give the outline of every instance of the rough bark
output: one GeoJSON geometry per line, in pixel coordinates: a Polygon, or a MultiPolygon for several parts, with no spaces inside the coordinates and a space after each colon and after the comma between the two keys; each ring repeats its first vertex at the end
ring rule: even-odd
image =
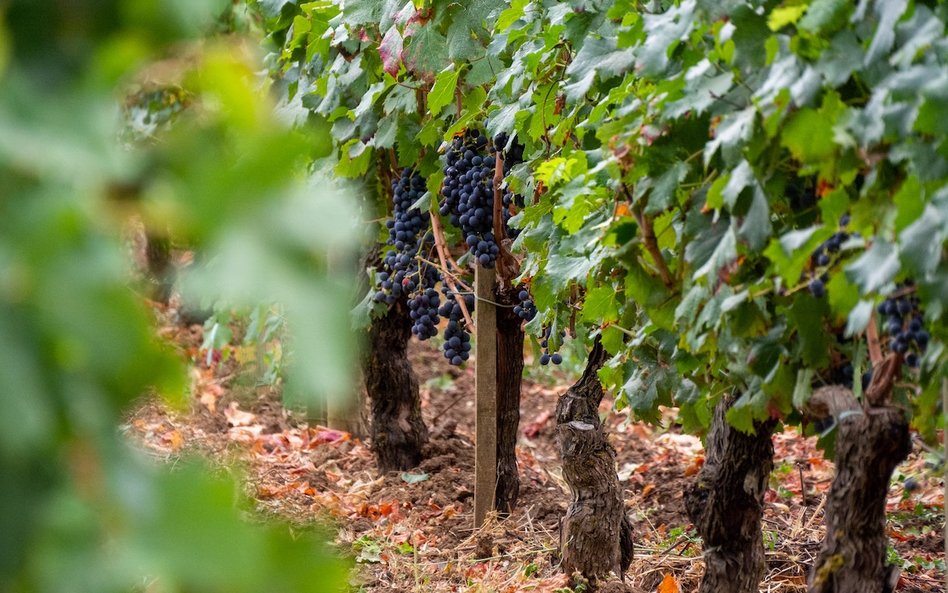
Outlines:
{"type": "Polygon", "coordinates": [[[705,572],[699,589],[699,593],[756,593],[766,569],[761,527],[763,500],[773,463],[772,421],[755,424],[756,434],[741,433],[727,422],[726,413],[734,399],[724,397],[716,407],[707,441],[705,462],[694,485],[686,494],[685,501],[687,512],[704,542],[705,572]]]}
{"type": "Polygon", "coordinates": [[[170,300],[175,279],[174,269],[172,258],[171,239],[166,235],[162,235],[146,230],[145,237],[145,248],[149,279],[151,286],[150,297],[154,300],[167,305],[170,300]]]}
{"type": "Polygon", "coordinates": [[[885,360],[875,372],[865,399],[865,407],[860,405],[848,389],[837,386],[820,389],[811,397],[836,418],[838,429],[835,448],[836,474],[826,502],[826,535],[809,579],[809,593],[888,593],[894,590],[899,574],[897,568],[886,564],[885,506],[891,475],[897,465],[906,458],[912,448],[908,424],[904,411],[886,404],[902,358],[895,356],[885,360]]]}
{"type": "MultiPolygon", "coordinates": [[[[513,313],[512,307],[497,307],[497,368],[496,373],[497,407],[497,478],[495,500],[495,509],[502,513],[509,513],[515,508],[519,493],[519,480],[516,453],[517,436],[520,418],[520,405],[523,368],[523,353],[524,333],[522,329],[522,319],[513,313]]],[[[498,288],[495,294],[497,303],[510,305],[518,301],[514,288],[498,288]]]]}
{"type": "Polygon", "coordinates": [[[571,501],[561,525],[561,542],[562,568],[568,574],[579,571],[594,587],[598,578],[613,572],[622,578],[631,561],[633,549],[631,522],[625,512],[622,495],[615,469],[615,451],[608,442],[598,415],[598,408],[603,392],[597,373],[607,358],[607,354],[598,340],[589,356],[583,376],[558,400],[556,412],[556,439],[560,450],[564,478],[571,490],[571,501]]]}
{"type": "Polygon", "coordinates": [[[383,317],[373,320],[363,361],[363,372],[366,392],[371,404],[371,425],[370,432],[372,447],[380,471],[406,470],[417,466],[422,459],[422,448],[428,441],[428,431],[421,414],[418,382],[408,360],[407,347],[411,334],[411,322],[408,309],[403,299],[396,302],[383,317]]]}

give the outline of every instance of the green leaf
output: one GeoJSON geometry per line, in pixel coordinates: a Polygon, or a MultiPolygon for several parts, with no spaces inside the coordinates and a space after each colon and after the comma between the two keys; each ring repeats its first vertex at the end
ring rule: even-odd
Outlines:
{"type": "Polygon", "coordinates": [[[694,277],[699,278],[706,276],[715,277],[720,269],[737,259],[737,252],[736,248],[737,244],[736,235],[732,226],[730,227],[721,238],[710,257],[704,265],[695,272],[694,277]]]}
{"type": "Polygon", "coordinates": [[[736,152],[739,147],[740,143],[748,141],[752,133],[757,111],[755,107],[751,106],[742,110],[730,113],[721,120],[714,132],[714,138],[706,144],[704,155],[704,163],[707,168],[719,148],[728,153],[736,152]]]}
{"type": "Polygon", "coordinates": [[[801,411],[809,400],[812,393],[812,382],[815,371],[812,369],[802,369],[797,372],[797,376],[792,397],[793,407],[801,411]]]}
{"type": "Polygon", "coordinates": [[[636,62],[638,67],[646,74],[658,74],[664,71],[669,65],[669,55],[681,41],[687,38],[696,22],[695,16],[696,2],[692,0],[685,0],[678,5],[670,7],[667,11],[657,14],[643,14],[644,29],[648,38],[637,48],[636,62]]]}
{"type": "Polygon", "coordinates": [[[867,294],[878,290],[893,280],[900,268],[897,246],[880,237],[876,237],[873,243],[865,253],[845,268],[846,273],[848,278],[858,285],[862,294],[867,294]]]}
{"type": "Polygon", "coordinates": [[[859,301],[858,291],[858,287],[849,281],[845,274],[832,274],[827,285],[828,299],[832,312],[837,319],[846,319],[859,301]]]}
{"type": "Polygon", "coordinates": [[[808,6],[805,16],[799,21],[798,28],[814,35],[827,35],[845,26],[853,3],[849,0],[813,0],[808,6]]]}
{"type": "Polygon", "coordinates": [[[428,95],[428,108],[432,116],[437,116],[444,107],[452,102],[455,92],[460,72],[452,65],[447,69],[439,73],[431,90],[428,95]]]}
{"type": "Polygon", "coordinates": [[[848,317],[844,336],[851,337],[864,331],[870,322],[874,308],[873,302],[869,300],[860,300],[857,305],[853,308],[848,317]]]}
{"type": "MultiPolygon", "coordinates": [[[[934,204],[927,204],[918,218],[904,229],[899,236],[900,246],[900,252],[907,265],[916,271],[919,276],[924,276],[935,272],[943,258],[943,245],[948,233],[948,200],[941,199],[941,209],[934,204]]],[[[945,197],[943,192],[941,198],[945,197]]]]}
{"type": "Polygon", "coordinates": [[[822,368],[827,365],[829,352],[826,343],[826,334],[823,327],[823,314],[827,308],[824,300],[815,298],[805,291],[796,294],[793,305],[788,311],[788,317],[796,331],[799,340],[798,345],[803,363],[812,368],[822,368]]]}
{"type": "Polygon", "coordinates": [[[615,38],[594,38],[586,40],[566,70],[566,74],[575,79],[582,78],[592,71],[600,73],[604,79],[619,75],[627,71],[634,62],[634,54],[624,49],[617,49],[615,38]]]}
{"type": "Polygon", "coordinates": [[[755,251],[762,248],[771,235],[772,227],[770,217],[770,211],[767,199],[761,187],[755,184],[750,207],[746,214],[739,230],[740,236],[747,241],[748,246],[755,251]]]}
{"type": "Polygon", "coordinates": [[[524,10],[530,0],[512,0],[508,8],[501,12],[494,27],[494,31],[506,31],[516,21],[524,16],[525,12],[524,10]]]}
{"type": "Polygon", "coordinates": [[[895,231],[898,233],[905,229],[909,224],[917,220],[924,210],[926,202],[923,189],[917,177],[911,176],[904,181],[893,197],[893,201],[897,209],[895,221],[895,231]]]}
{"type": "Polygon", "coordinates": [[[660,213],[674,204],[677,191],[680,184],[686,177],[689,171],[689,167],[687,163],[679,161],[670,166],[658,179],[652,189],[644,212],[649,215],[660,213]]]}
{"type": "Polygon", "coordinates": [[[581,316],[582,320],[587,322],[601,325],[615,322],[618,318],[618,309],[615,289],[610,286],[595,286],[587,290],[583,304],[581,316]]]}
{"type": "Polygon", "coordinates": [[[895,41],[895,26],[908,6],[908,0],[886,0],[882,2],[874,3],[873,7],[879,16],[879,23],[865,57],[865,65],[872,65],[891,49],[895,41]]]}
{"type": "Polygon", "coordinates": [[[822,113],[810,108],[804,108],[793,115],[781,135],[781,145],[789,149],[794,158],[803,163],[810,163],[817,162],[832,156],[835,150],[832,133],[833,126],[836,122],[822,113]]]}

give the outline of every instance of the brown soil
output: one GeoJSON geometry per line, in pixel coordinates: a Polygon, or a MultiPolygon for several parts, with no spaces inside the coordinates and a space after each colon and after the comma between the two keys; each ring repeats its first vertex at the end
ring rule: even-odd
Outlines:
{"type": "MultiPolygon", "coordinates": [[[[551,593],[569,583],[558,571],[558,524],[569,500],[553,441],[551,413],[559,395],[572,381],[558,370],[543,382],[525,379],[521,409],[522,418],[518,457],[522,485],[518,509],[505,519],[491,518],[481,530],[473,531],[473,368],[451,368],[432,345],[413,343],[409,354],[422,387],[423,413],[432,435],[423,464],[411,472],[378,475],[367,444],[348,434],[309,424],[283,409],[274,391],[238,388],[242,371],[233,362],[207,368],[198,361],[192,372],[194,400],[188,411],[175,411],[155,399],[142,402],[128,419],[128,434],[159,458],[171,459],[196,451],[218,463],[239,463],[246,468],[245,488],[262,514],[279,516],[301,524],[330,521],[337,527],[337,545],[357,558],[356,585],[367,593],[398,591],[538,591],[551,593]]],[[[660,583],[673,579],[682,591],[695,591],[701,572],[700,545],[684,512],[683,495],[703,459],[700,441],[673,428],[662,430],[631,422],[622,414],[609,413],[613,402],[606,400],[602,407],[617,456],[617,467],[636,534],[635,558],[623,584],[616,579],[602,584],[601,592],[655,592],[660,583]]],[[[761,591],[804,591],[806,568],[817,552],[822,535],[822,500],[832,478],[832,467],[815,448],[814,441],[789,430],[775,435],[776,465],[764,520],[769,573],[761,591]]],[[[943,497],[939,478],[924,476],[924,453],[917,450],[898,471],[923,478],[920,488],[904,496],[900,486],[893,487],[889,503],[894,547],[917,568],[904,572],[899,591],[944,592],[943,497]]],[[[192,360],[202,360],[200,327],[181,329],[170,324],[171,316],[158,307],[159,317],[169,318],[161,332],[192,360]]]]}

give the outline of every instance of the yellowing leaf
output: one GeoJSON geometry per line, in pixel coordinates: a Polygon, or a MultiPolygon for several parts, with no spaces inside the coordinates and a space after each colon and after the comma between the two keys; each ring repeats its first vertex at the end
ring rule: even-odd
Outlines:
{"type": "Polygon", "coordinates": [[[801,5],[782,7],[774,9],[768,17],[768,26],[772,31],[776,31],[789,24],[793,24],[797,22],[807,9],[807,4],[801,4],[801,5]]]}
{"type": "Polygon", "coordinates": [[[657,590],[658,593],[680,593],[680,587],[676,578],[670,573],[666,573],[657,590]]]}

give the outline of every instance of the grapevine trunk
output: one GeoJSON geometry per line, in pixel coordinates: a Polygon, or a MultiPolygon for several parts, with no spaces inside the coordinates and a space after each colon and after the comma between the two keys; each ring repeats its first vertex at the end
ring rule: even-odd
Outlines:
{"type": "Polygon", "coordinates": [[[146,256],[151,285],[151,299],[167,305],[171,297],[174,281],[174,270],[172,262],[171,241],[168,236],[146,230],[146,256]]]}
{"type": "Polygon", "coordinates": [[[363,361],[363,370],[366,392],[371,404],[371,426],[370,433],[373,451],[380,471],[405,470],[417,466],[422,459],[422,448],[428,441],[428,431],[421,414],[418,382],[408,360],[407,347],[411,334],[411,320],[404,299],[399,299],[383,317],[373,320],[369,333],[368,343],[363,361]]]}
{"type": "Polygon", "coordinates": [[[826,502],[826,535],[809,580],[809,593],[887,593],[893,591],[898,579],[898,569],[886,563],[885,506],[891,475],[897,465],[906,458],[911,448],[908,424],[903,410],[892,407],[871,407],[864,411],[847,388],[834,387],[816,393],[813,397],[827,399],[831,402],[828,408],[837,417],[838,429],[835,454],[836,474],[826,502]]]}
{"type": "Polygon", "coordinates": [[[698,474],[696,483],[686,494],[685,502],[688,514],[704,542],[705,573],[699,589],[700,593],[756,593],[766,569],[761,527],[763,500],[773,463],[772,421],[755,423],[755,434],[745,434],[729,424],[725,415],[735,399],[726,396],[716,406],[706,446],[706,460],[698,474]]]}
{"type": "Polygon", "coordinates": [[[517,302],[517,291],[512,288],[498,288],[495,294],[496,301],[502,305],[511,305],[497,307],[497,371],[496,376],[497,404],[497,479],[495,501],[495,508],[502,513],[509,513],[515,508],[519,492],[519,480],[516,456],[516,446],[520,415],[521,384],[524,364],[523,359],[524,333],[522,327],[522,319],[514,313],[511,306],[517,302]]]}
{"type": "Polygon", "coordinates": [[[561,526],[562,567],[567,574],[579,571],[594,586],[597,578],[613,572],[621,577],[631,563],[633,547],[631,522],[626,515],[615,467],[615,452],[608,442],[598,415],[598,408],[603,392],[597,373],[608,356],[598,339],[590,354],[582,377],[558,400],[556,414],[556,437],[562,460],[564,478],[570,488],[572,498],[561,526]]]}

